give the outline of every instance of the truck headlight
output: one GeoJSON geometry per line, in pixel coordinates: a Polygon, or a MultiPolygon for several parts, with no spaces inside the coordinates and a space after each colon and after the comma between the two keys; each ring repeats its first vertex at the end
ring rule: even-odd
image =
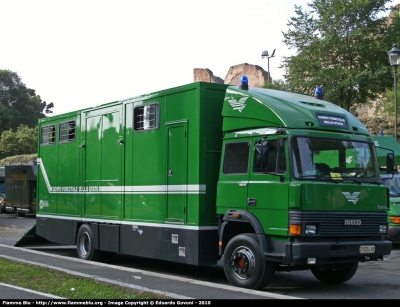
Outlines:
{"type": "Polygon", "coordinates": [[[305,228],[305,234],[308,235],[316,235],[317,231],[317,226],[315,225],[306,225],[305,228]]]}

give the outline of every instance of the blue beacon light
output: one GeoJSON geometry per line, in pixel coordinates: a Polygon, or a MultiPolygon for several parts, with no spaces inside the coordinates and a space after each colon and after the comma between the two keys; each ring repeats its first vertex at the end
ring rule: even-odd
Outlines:
{"type": "Polygon", "coordinates": [[[248,90],[248,77],[246,76],[242,76],[240,82],[239,88],[244,90],[248,90]]]}
{"type": "Polygon", "coordinates": [[[322,100],[323,98],[323,91],[322,87],[316,87],[314,96],[317,100],[318,99],[322,100]]]}

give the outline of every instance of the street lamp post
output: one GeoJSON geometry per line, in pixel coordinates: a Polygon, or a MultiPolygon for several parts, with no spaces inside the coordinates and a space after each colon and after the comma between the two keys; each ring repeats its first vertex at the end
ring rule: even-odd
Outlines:
{"type": "Polygon", "coordinates": [[[263,51],[262,52],[262,56],[261,54],[262,59],[265,58],[267,58],[268,60],[268,83],[270,83],[270,75],[269,60],[271,58],[275,56],[275,50],[277,49],[274,49],[270,57],[267,50],[263,51]]]}
{"type": "Polygon", "coordinates": [[[398,48],[396,44],[394,44],[392,49],[388,52],[390,63],[390,64],[394,69],[394,93],[395,101],[394,99],[395,107],[395,127],[394,136],[397,143],[397,122],[398,116],[397,112],[398,108],[397,103],[397,68],[400,64],[400,49],[398,48]]]}

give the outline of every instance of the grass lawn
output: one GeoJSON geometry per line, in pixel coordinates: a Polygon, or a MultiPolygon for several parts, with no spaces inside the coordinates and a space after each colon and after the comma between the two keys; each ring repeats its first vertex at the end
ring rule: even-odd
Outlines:
{"type": "Polygon", "coordinates": [[[91,299],[95,300],[110,299],[130,299],[137,300],[170,299],[169,297],[122,287],[99,282],[81,277],[72,276],[66,273],[61,272],[37,266],[22,263],[6,259],[0,257],[0,282],[50,294],[68,299],[91,299]]]}

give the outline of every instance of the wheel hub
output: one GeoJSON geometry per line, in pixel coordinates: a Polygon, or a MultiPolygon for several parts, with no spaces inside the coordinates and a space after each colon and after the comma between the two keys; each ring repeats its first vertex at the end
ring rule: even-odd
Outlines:
{"type": "Polygon", "coordinates": [[[253,273],[255,269],[255,258],[253,254],[250,250],[245,247],[238,247],[232,254],[231,258],[231,262],[230,262],[233,270],[238,277],[242,279],[246,279],[250,277],[253,273]]]}
{"type": "Polygon", "coordinates": [[[80,242],[80,249],[82,253],[82,254],[86,256],[88,254],[90,243],[90,239],[89,235],[85,232],[84,234],[83,232],[80,242]]]}

